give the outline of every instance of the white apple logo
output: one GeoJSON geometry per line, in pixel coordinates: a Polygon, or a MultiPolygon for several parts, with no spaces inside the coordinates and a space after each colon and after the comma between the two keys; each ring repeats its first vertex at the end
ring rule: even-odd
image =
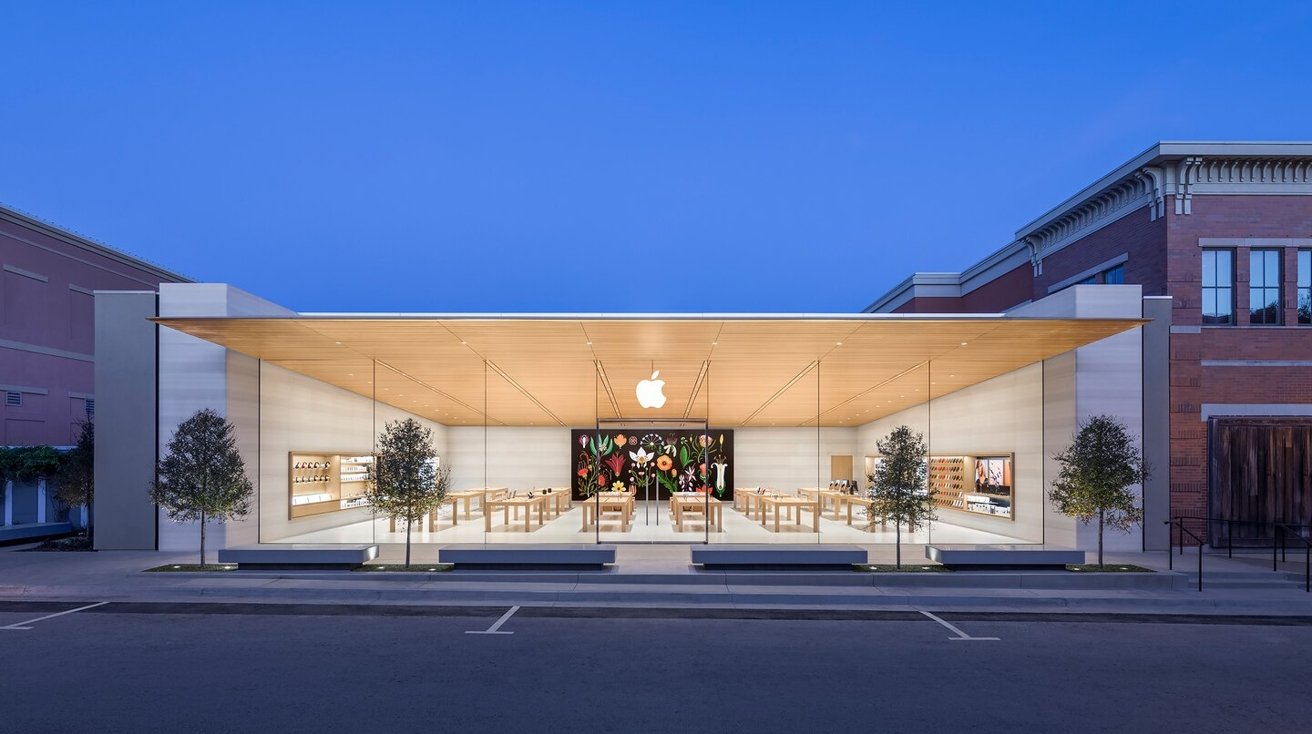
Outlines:
{"type": "Polygon", "coordinates": [[[639,382],[636,389],[636,396],[641,407],[658,409],[663,407],[666,402],[666,397],[663,392],[665,381],[657,379],[659,375],[659,369],[651,373],[651,378],[639,382]]]}

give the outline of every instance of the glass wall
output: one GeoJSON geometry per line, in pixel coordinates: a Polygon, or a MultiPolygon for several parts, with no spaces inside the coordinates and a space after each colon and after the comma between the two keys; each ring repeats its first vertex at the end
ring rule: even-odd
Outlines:
{"type": "Polygon", "coordinates": [[[734,353],[716,347],[700,359],[626,358],[628,343],[617,355],[537,354],[531,363],[518,355],[515,343],[478,342],[478,331],[442,336],[452,344],[440,363],[404,365],[358,356],[260,367],[260,540],[271,542],[400,544],[408,533],[414,543],[801,543],[886,544],[1043,542],[1044,365],[1036,364],[981,382],[965,346],[950,335],[908,366],[905,353],[881,358],[878,344],[864,344],[859,326],[799,322],[786,328],[773,327],[772,340],[735,342],[734,353]],[[429,431],[439,466],[449,473],[447,499],[413,526],[376,512],[363,496],[379,437],[388,425],[410,418],[429,431]],[[898,444],[922,456],[916,489],[931,512],[899,522],[878,511],[870,493],[885,460],[898,444]],[[562,406],[590,406],[568,414],[562,406]]]}

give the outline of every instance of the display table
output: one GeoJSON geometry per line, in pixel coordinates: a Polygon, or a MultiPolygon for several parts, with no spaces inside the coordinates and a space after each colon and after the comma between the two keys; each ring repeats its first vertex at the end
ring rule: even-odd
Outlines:
{"type": "Polygon", "coordinates": [[[626,492],[601,492],[581,501],[583,512],[582,530],[587,531],[600,520],[600,515],[618,512],[621,516],[622,531],[628,532],[630,525],[630,521],[635,512],[635,496],[626,492]]]}
{"type": "MultiPolygon", "coordinates": [[[[850,527],[853,523],[853,508],[856,506],[864,507],[868,513],[872,508],[875,500],[857,495],[848,495],[844,494],[836,498],[838,505],[835,512],[836,519],[844,505],[846,508],[846,522],[850,527]]],[[[886,528],[887,524],[887,518],[879,518],[881,528],[886,528]]]]}
{"type": "Polygon", "coordinates": [[[671,512],[678,532],[684,532],[683,524],[685,515],[699,515],[709,524],[713,524],[717,532],[722,532],[722,503],[714,497],[708,497],[705,493],[672,493],[670,500],[671,512]]]}
{"type": "Polygon", "coordinates": [[[819,503],[820,511],[824,515],[826,505],[832,505],[834,512],[834,519],[838,519],[840,514],[840,498],[847,495],[846,493],[831,489],[825,488],[812,487],[808,488],[799,488],[797,491],[798,495],[804,497],[815,500],[819,503]]]}
{"type": "Polygon", "coordinates": [[[495,509],[502,508],[504,515],[503,523],[512,529],[511,513],[513,508],[515,519],[518,519],[520,507],[524,509],[524,530],[529,533],[532,529],[532,509],[537,508],[539,526],[545,525],[545,515],[548,495],[536,495],[532,497],[523,496],[517,497],[503,497],[496,499],[484,499],[485,532],[492,532],[492,516],[495,509]]]}
{"type": "Polygon", "coordinates": [[[755,490],[747,489],[745,490],[736,490],[734,498],[734,508],[739,509],[749,516],[755,514],[756,509],[759,505],[762,498],[769,497],[784,496],[775,490],[771,489],[767,489],[759,493],[755,490]]]}
{"type": "Polygon", "coordinates": [[[813,532],[819,532],[819,501],[801,497],[783,496],[761,496],[757,506],[758,520],[763,526],[767,526],[771,510],[773,510],[774,522],[773,530],[777,533],[780,529],[780,517],[783,511],[788,511],[789,520],[793,520],[793,513],[796,512],[796,521],[800,525],[802,511],[809,510],[813,516],[813,532]]]}

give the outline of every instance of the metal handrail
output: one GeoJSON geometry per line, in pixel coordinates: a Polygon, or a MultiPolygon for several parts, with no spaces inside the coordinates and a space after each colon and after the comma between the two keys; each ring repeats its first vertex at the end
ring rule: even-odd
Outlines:
{"type": "MultiPolygon", "coordinates": [[[[1197,583],[1199,592],[1203,591],[1203,539],[1186,528],[1184,522],[1185,518],[1181,517],[1174,520],[1167,520],[1163,522],[1169,526],[1178,527],[1180,531],[1180,552],[1183,556],[1183,548],[1184,534],[1187,534],[1198,543],[1198,574],[1197,583]]],[[[1174,545],[1172,545],[1171,534],[1168,529],[1168,570],[1173,570],[1174,545]]]]}
{"type": "MultiPolygon", "coordinates": [[[[1217,523],[1224,523],[1227,527],[1227,556],[1233,558],[1233,534],[1230,530],[1231,526],[1255,526],[1272,529],[1272,558],[1273,572],[1279,572],[1279,563],[1287,561],[1287,544],[1290,536],[1305,545],[1305,592],[1312,593],[1312,540],[1305,535],[1305,531],[1312,530],[1312,525],[1297,523],[1233,520],[1222,518],[1207,518],[1192,516],[1180,516],[1173,520],[1164,521],[1169,525],[1178,527],[1192,537],[1199,545],[1201,555],[1203,540],[1183,526],[1185,520],[1209,523],[1217,523]]],[[[1180,554],[1183,555],[1183,535],[1180,535],[1180,554]]],[[[1168,555],[1172,553],[1175,546],[1171,546],[1168,555]]],[[[1201,559],[1200,561],[1200,581],[1201,579],[1201,559]]],[[[1170,538],[1168,532],[1168,542],[1172,542],[1170,538]]]]}
{"type": "MultiPolygon", "coordinates": [[[[1312,593],[1312,541],[1302,535],[1302,530],[1305,526],[1282,523],[1275,523],[1274,526],[1280,547],[1280,561],[1286,561],[1286,542],[1291,530],[1294,538],[1305,544],[1305,592],[1312,593]]],[[[1275,559],[1275,546],[1273,542],[1273,571],[1279,571],[1275,559]]]]}

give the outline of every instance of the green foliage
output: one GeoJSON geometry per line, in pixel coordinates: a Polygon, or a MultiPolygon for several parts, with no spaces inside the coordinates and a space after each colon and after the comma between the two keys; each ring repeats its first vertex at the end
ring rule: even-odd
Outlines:
{"type": "Polygon", "coordinates": [[[901,524],[920,525],[934,518],[933,492],[927,484],[926,446],[921,435],[903,424],[875,444],[882,460],[876,463],[875,471],[868,476],[870,487],[869,497],[873,500],[872,516],[887,518],[901,524]]]}
{"type": "Polygon", "coordinates": [[[86,422],[81,425],[79,437],[76,445],[64,455],[58,474],[58,484],[55,491],[56,500],[68,507],[92,506],[94,495],[94,423],[86,422]]]}
{"type": "Polygon", "coordinates": [[[50,477],[56,475],[62,465],[62,454],[49,445],[36,446],[0,448],[0,480],[32,481],[44,477],[50,477]]]}
{"type": "Polygon", "coordinates": [[[873,502],[870,512],[870,522],[882,517],[894,522],[897,533],[897,566],[901,565],[900,551],[901,527],[904,523],[916,527],[933,520],[935,516],[934,492],[927,484],[927,448],[922,435],[903,424],[875,444],[881,459],[876,465],[874,472],[868,475],[870,498],[873,502]]]}
{"type": "Polygon", "coordinates": [[[364,493],[377,512],[406,522],[406,567],[410,564],[410,542],[411,526],[439,505],[446,497],[449,485],[450,472],[448,467],[438,468],[430,430],[413,419],[388,422],[379,437],[373,463],[369,470],[370,482],[364,493]]]}
{"type": "Polygon", "coordinates": [[[1103,530],[1105,525],[1125,531],[1142,521],[1142,510],[1131,487],[1142,483],[1149,477],[1149,468],[1143,460],[1142,454],[1125,425],[1113,416],[1097,415],[1081,424],[1070,446],[1053,457],[1061,465],[1057,478],[1052,481],[1048,495],[1055,508],[1063,514],[1085,522],[1098,519],[1099,565],[1103,564],[1103,530]]]}
{"type": "Polygon", "coordinates": [[[201,538],[201,566],[205,563],[205,523],[209,520],[226,520],[242,518],[249,513],[254,487],[246,475],[244,463],[237,449],[234,428],[230,422],[209,408],[197,412],[178,426],[167,447],[166,454],[157,464],[157,478],[150,491],[151,499],[166,510],[169,518],[177,522],[199,521],[201,538]]]}

